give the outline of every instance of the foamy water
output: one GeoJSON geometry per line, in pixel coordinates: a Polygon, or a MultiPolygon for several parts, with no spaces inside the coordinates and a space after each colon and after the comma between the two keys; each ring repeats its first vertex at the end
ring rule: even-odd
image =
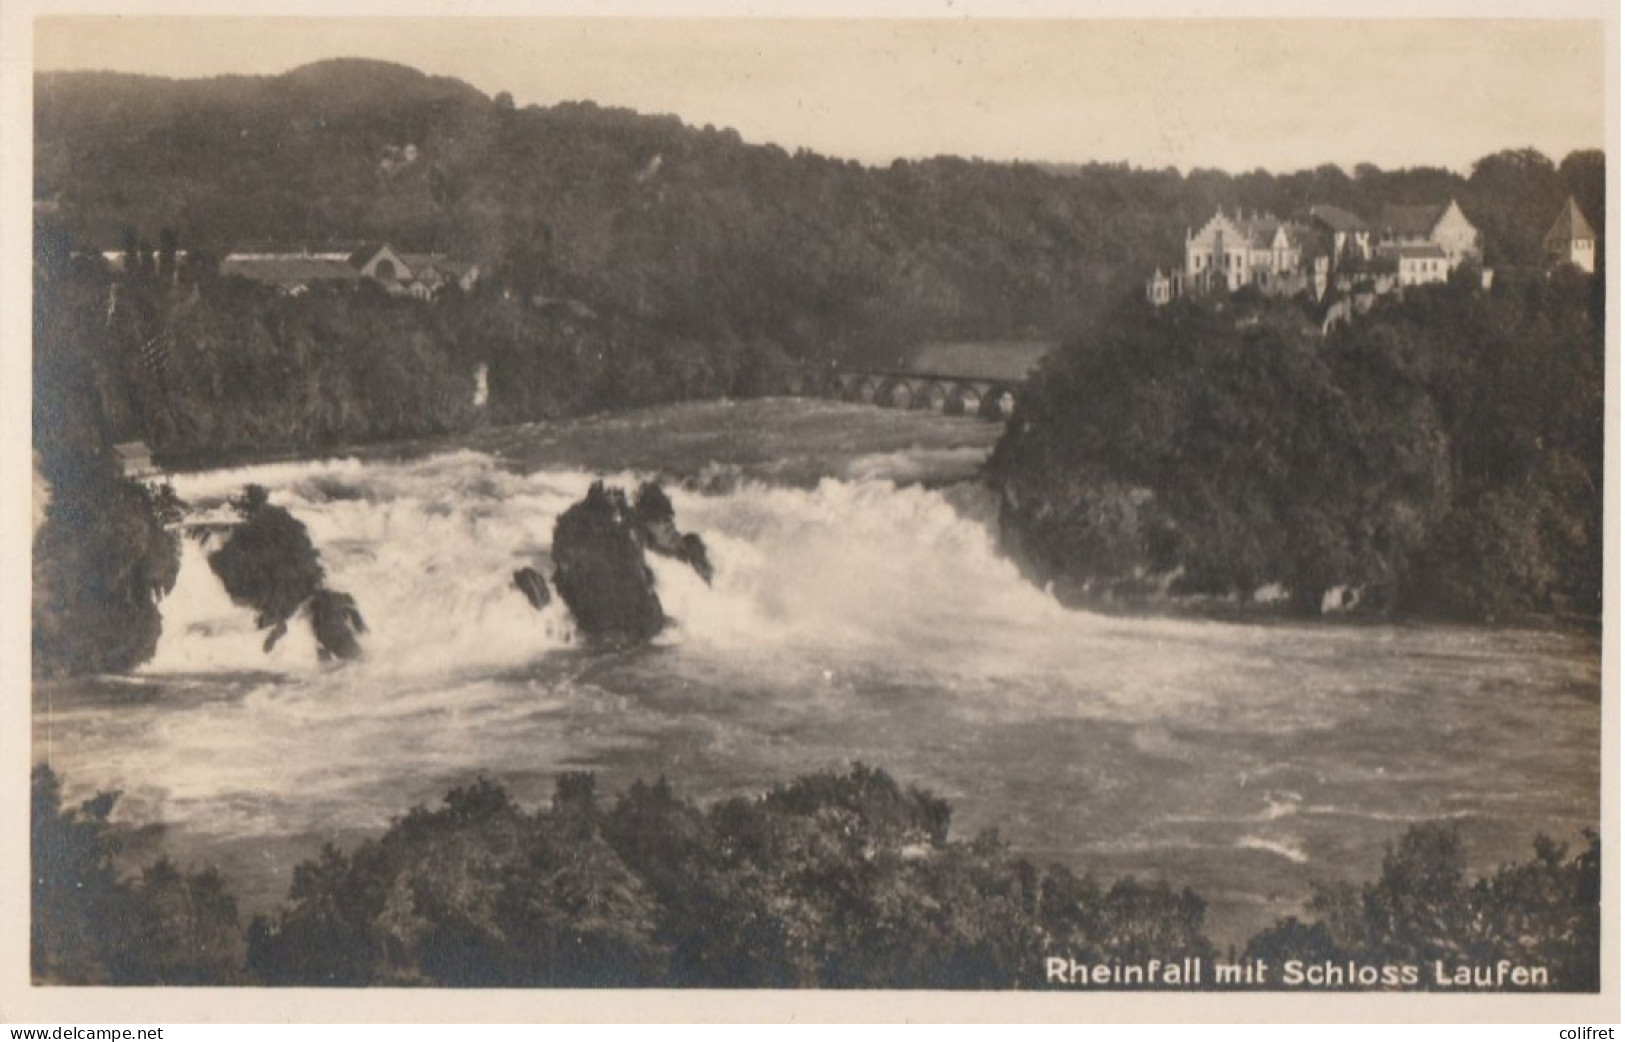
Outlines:
{"type": "MultiPolygon", "coordinates": [[[[952,799],[959,835],[996,825],[1019,848],[1107,875],[1136,871],[1191,885],[1214,901],[1216,932],[1233,936],[1297,909],[1313,883],[1369,876],[1405,823],[1442,818],[1460,823],[1481,865],[1522,856],[1538,828],[1564,838],[1598,819],[1598,658],[1595,642],[1573,635],[1458,628],[1271,626],[1106,618],[1064,609],[996,553],[986,496],[972,484],[933,489],[905,482],[973,462],[963,446],[925,444],[916,458],[893,444],[868,443],[828,461],[831,478],[780,486],[746,470],[719,481],[713,444],[689,462],[692,485],[668,484],[681,528],[704,537],[717,573],[710,587],[680,562],[651,559],[671,627],[652,648],[612,655],[585,654],[559,601],[537,613],[510,580],[516,567],[544,567],[554,521],[602,472],[460,448],[417,459],[286,463],[187,475],[175,485],[200,516],[213,516],[245,483],[260,483],[310,529],[333,588],[353,594],[368,624],[361,661],[323,665],[301,620],[269,655],[249,610],[231,604],[205,560],[215,542],[187,538],[158,653],[132,683],[61,685],[36,693],[36,751],[67,774],[71,795],[118,787],[126,819],[166,821],[186,857],[221,860],[262,898],[286,886],[290,847],[377,830],[408,807],[483,772],[528,801],[544,801],[558,770],[593,768],[607,792],[662,773],[695,798],[743,791],[861,759],[952,799]]],[[[630,491],[644,471],[606,475],[630,491]]]]}

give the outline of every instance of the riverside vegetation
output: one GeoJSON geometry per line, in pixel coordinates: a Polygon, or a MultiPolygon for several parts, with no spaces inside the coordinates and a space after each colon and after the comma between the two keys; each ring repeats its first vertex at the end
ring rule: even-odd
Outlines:
{"type": "Polygon", "coordinates": [[[1140,603],[1184,594],[1244,600],[1269,583],[1286,588],[1300,613],[1319,613],[1325,592],[1340,585],[1360,589],[1367,606],[1390,612],[1471,619],[1509,619],[1525,613],[1600,615],[1602,599],[1605,326],[1599,281],[1561,270],[1549,276],[1506,276],[1485,293],[1470,274],[1387,302],[1326,335],[1303,309],[1240,292],[1221,305],[1181,302],[1155,311],[1135,301],[1102,320],[1091,333],[1047,359],[990,459],[989,477],[1002,496],[1001,521],[1007,547],[1041,579],[1088,603],[1140,603]]]}
{"type": "MultiPolygon", "coordinates": [[[[1090,963],[1216,956],[1203,931],[1205,904],[1193,891],[1125,878],[1108,885],[1013,855],[995,833],[953,840],[948,803],[859,764],[845,773],[808,775],[759,795],[696,806],[661,782],[634,784],[609,804],[600,800],[591,774],[563,774],[550,806],[527,811],[487,780],[451,790],[438,808],[414,807],[379,837],[346,852],[330,847],[297,868],[285,903],[245,923],[226,881],[215,870],[184,870],[165,860],[131,866],[130,830],[110,821],[116,793],[64,807],[60,779],[42,765],[33,774],[32,971],[39,983],[145,985],[1044,988],[1044,958],[1059,953],[1090,963]]],[[[1414,825],[1391,847],[1376,881],[1322,889],[1309,904],[1310,922],[1289,917],[1246,943],[1246,959],[1493,964],[1500,959],[1549,969],[1552,991],[1586,991],[1598,988],[1600,867],[1596,835],[1577,852],[1538,838],[1533,858],[1470,880],[1459,838],[1451,828],[1414,825]]]]}

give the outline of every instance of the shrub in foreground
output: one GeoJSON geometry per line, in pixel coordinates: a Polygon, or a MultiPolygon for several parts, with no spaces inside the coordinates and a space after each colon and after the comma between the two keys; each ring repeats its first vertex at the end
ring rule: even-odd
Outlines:
{"type": "Polygon", "coordinates": [[[126,832],[108,821],[119,795],[105,792],[74,807],[63,807],[61,781],[47,765],[32,770],[31,972],[36,984],[191,985],[241,983],[244,948],[237,907],[224,879],[212,869],[189,874],[163,858],[127,878],[118,865],[126,832]]]}
{"type": "MultiPolygon", "coordinates": [[[[109,821],[116,793],[64,809],[59,779],[45,766],[33,774],[33,973],[40,983],[514,987],[769,987],[989,989],[1045,987],[1045,958],[1062,954],[1081,963],[1130,965],[1216,955],[1204,932],[1205,902],[1191,891],[1125,878],[1109,886],[1014,855],[995,833],[952,841],[947,803],[860,764],[846,772],[808,775],[764,793],[701,806],[676,796],[666,782],[635,783],[610,805],[600,801],[592,774],[565,774],[548,806],[527,811],[489,780],[452,790],[437,809],[415,808],[348,854],[332,847],[297,867],[287,902],[272,914],[256,916],[244,935],[227,885],[215,871],[186,873],[164,859],[133,873],[123,867],[125,830],[109,821]]],[[[1534,858],[1470,880],[1458,834],[1426,824],[1405,832],[1371,884],[1322,889],[1309,906],[1313,920],[1286,919],[1249,940],[1243,955],[1271,961],[1493,965],[1499,959],[1549,969],[1552,991],[1597,990],[1599,949],[1600,845],[1593,834],[1579,853],[1537,839],[1534,858]]]]}

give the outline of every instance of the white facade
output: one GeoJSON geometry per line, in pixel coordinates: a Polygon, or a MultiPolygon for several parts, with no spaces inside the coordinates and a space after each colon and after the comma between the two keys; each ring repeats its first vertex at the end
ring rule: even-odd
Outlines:
{"type": "Polygon", "coordinates": [[[1468,259],[1477,260],[1480,255],[1479,232],[1467,219],[1453,198],[1439,219],[1432,232],[1431,241],[1444,251],[1452,267],[1468,259]]]}
{"type": "Polygon", "coordinates": [[[386,283],[409,280],[412,276],[412,270],[403,259],[387,244],[381,246],[374,252],[366,256],[357,255],[351,259],[363,277],[386,283]]]}
{"type": "Polygon", "coordinates": [[[1169,303],[1176,295],[1176,285],[1177,271],[1175,274],[1176,278],[1172,278],[1159,268],[1147,283],[1146,288],[1146,297],[1149,302],[1158,306],[1169,303]]]}
{"type": "Polygon", "coordinates": [[[1222,287],[1232,292],[1250,284],[1266,285],[1272,278],[1297,272],[1302,262],[1301,247],[1287,225],[1271,217],[1227,217],[1221,210],[1194,234],[1186,236],[1185,282],[1194,288],[1209,289],[1222,287]]]}
{"type": "Polygon", "coordinates": [[[1420,205],[1384,206],[1382,219],[1383,245],[1391,247],[1436,246],[1443,250],[1452,268],[1465,260],[1479,260],[1482,254],[1480,233],[1466,217],[1455,200],[1451,199],[1446,205],[1420,205]]]}
{"type": "Polygon", "coordinates": [[[1403,287],[1432,284],[1445,282],[1456,265],[1444,248],[1432,244],[1425,246],[1408,246],[1398,248],[1398,284],[1403,287]]]}
{"type": "Polygon", "coordinates": [[[1594,231],[1571,196],[1543,242],[1549,261],[1554,264],[1569,264],[1589,274],[1595,272],[1596,235],[1594,231]]]}

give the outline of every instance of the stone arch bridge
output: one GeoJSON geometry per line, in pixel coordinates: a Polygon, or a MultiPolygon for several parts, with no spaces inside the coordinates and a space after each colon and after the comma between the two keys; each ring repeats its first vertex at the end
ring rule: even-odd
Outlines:
{"type": "Polygon", "coordinates": [[[926,410],[952,415],[972,416],[992,420],[1004,420],[1013,412],[1020,384],[1015,381],[941,374],[847,368],[802,373],[798,386],[792,385],[793,393],[900,409],[926,410]]]}
{"type": "Polygon", "coordinates": [[[1004,341],[996,342],[941,342],[924,344],[901,356],[896,366],[838,366],[825,370],[803,372],[794,393],[821,396],[890,408],[923,410],[1001,420],[1011,416],[1023,383],[1042,358],[1057,346],[1051,341],[1004,341]]]}

